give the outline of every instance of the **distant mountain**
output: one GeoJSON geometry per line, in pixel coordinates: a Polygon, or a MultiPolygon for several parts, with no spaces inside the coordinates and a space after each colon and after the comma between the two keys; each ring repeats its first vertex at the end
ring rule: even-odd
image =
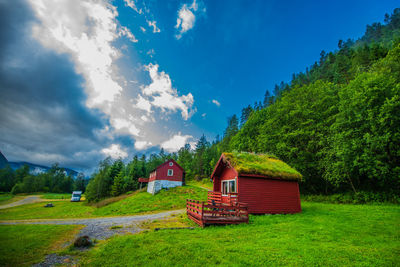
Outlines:
{"type": "Polygon", "coordinates": [[[1,169],[3,168],[7,165],[8,161],[5,156],[1,153],[1,150],[0,153],[0,169],[1,169]]]}
{"type": "MultiPolygon", "coordinates": [[[[50,167],[45,166],[32,163],[28,162],[9,162],[6,158],[2,153],[0,150],[0,169],[4,168],[8,164],[14,170],[16,170],[25,165],[29,167],[31,173],[36,175],[37,174],[49,171],[50,167]]],[[[71,176],[74,178],[76,178],[78,174],[79,173],[72,169],[61,167],[65,169],[66,174],[71,176]]]]}
{"type": "MultiPolygon", "coordinates": [[[[45,166],[31,163],[29,162],[8,162],[8,163],[13,170],[19,169],[21,167],[25,165],[26,165],[29,167],[30,171],[30,173],[35,174],[35,175],[41,173],[46,172],[50,170],[50,167],[45,166]]],[[[71,177],[76,178],[78,174],[78,172],[74,170],[68,168],[62,167],[68,175],[73,176],[71,177]]]]}

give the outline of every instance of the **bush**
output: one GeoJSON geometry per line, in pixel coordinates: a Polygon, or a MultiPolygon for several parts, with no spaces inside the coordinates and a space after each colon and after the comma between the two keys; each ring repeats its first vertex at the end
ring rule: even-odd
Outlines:
{"type": "Polygon", "coordinates": [[[77,238],[74,243],[74,247],[87,247],[92,246],[93,243],[92,242],[89,237],[90,236],[81,236],[77,238]]]}
{"type": "Polygon", "coordinates": [[[22,183],[18,183],[14,185],[11,191],[12,195],[13,194],[23,193],[24,191],[24,187],[22,183]]]}
{"type": "Polygon", "coordinates": [[[302,200],[307,201],[328,203],[343,204],[357,204],[378,203],[389,203],[400,204],[400,197],[393,193],[387,193],[383,192],[377,193],[365,191],[361,191],[356,193],[344,193],[328,195],[302,195],[302,200]]]}

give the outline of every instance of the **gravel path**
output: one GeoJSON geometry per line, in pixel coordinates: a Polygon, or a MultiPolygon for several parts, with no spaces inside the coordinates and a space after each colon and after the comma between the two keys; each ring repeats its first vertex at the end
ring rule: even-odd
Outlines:
{"type": "Polygon", "coordinates": [[[37,202],[41,202],[44,200],[37,196],[27,196],[27,197],[21,200],[7,204],[3,205],[0,205],[0,209],[4,209],[8,208],[22,205],[35,203],[37,202]]]}
{"type": "Polygon", "coordinates": [[[181,210],[176,210],[163,212],[154,214],[140,215],[96,218],[78,219],[73,219],[33,220],[2,221],[1,220],[0,225],[32,224],[46,224],[69,225],[83,225],[87,226],[80,231],[79,235],[88,235],[92,239],[106,239],[115,234],[134,233],[142,231],[139,226],[141,222],[149,220],[154,220],[166,218],[174,214],[184,213],[187,210],[183,209],[181,210]],[[112,225],[116,228],[111,229],[112,225]]]}

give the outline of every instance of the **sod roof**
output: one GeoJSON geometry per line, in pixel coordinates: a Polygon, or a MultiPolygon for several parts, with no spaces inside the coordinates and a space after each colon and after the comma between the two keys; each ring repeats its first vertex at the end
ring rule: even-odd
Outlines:
{"type": "Polygon", "coordinates": [[[230,153],[223,153],[223,159],[229,162],[231,166],[235,168],[239,175],[250,174],[260,175],[269,177],[274,178],[278,178],[286,180],[301,180],[302,176],[299,172],[274,156],[265,154],[258,154],[242,152],[234,152],[230,153]]]}

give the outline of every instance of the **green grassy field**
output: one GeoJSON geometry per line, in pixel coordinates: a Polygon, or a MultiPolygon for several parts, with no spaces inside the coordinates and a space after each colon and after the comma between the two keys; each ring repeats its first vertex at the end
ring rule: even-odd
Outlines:
{"type": "Polygon", "coordinates": [[[0,205],[9,203],[9,202],[13,197],[13,195],[9,193],[1,193],[0,196],[0,205]]]}
{"type": "Polygon", "coordinates": [[[44,259],[45,255],[61,249],[60,245],[72,238],[80,227],[76,226],[64,225],[0,225],[0,239],[1,243],[0,250],[0,266],[30,266],[31,264],[39,262],[44,259]]]}
{"type": "Polygon", "coordinates": [[[93,215],[100,216],[105,216],[124,215],[167,210],[182,209],[186,207],[186,198],[203,199],[203,200],[207,199],[207,191],[198,187],[190,186],[185,186],[183,187],[178,187],[167,190],[163,190],[156,194],[152,195],[146,192],[141,192],[133,196],[111,204],[101,208],[97,209],[93,212],[93,215]]]}
{"type": "Polygon", "coordinates": [[[10,203],[20,200],[26,197],[25,195],[18,195],[16,196],[9,193],[0,193],[0,205],[4,205],[10,203]]]}
{"type": "Polygon", "coordinates": [[[200,181],[193,180],[187,181],[187,184],[190,185],[194,186],[207,188],[211,190],[213,187],[213,183],[209,181],[211,180],[207,178],[204,179],[200,181]]]}
{"type": "Polygon", "coordinates": [[[55,201],[53,208],[44,208],[44,203],[39,203],[31,204],[0,210],[0,220],[40,219],[84,218],[109,216],[132,215],[142,213],[149,213],[159,211],[178,209],[183,209],[186,205],[186,198],[206,199],[207,195],[207,191],[197,187],[189,186],[179,187],[168,190],[163,190],[154,196],[146,192],[140,192],[124,199],[99,208],[89,205],[85,202],[55,201]]]}
{"type": "Polygon", "coordinates": [[[129,263],[137,265],[150,266],[170,265],[191,266],[225,265],[234,266],[267,266],[271,265],[322,266],[398,266],[400,261],[400,207],[393,205],[343,205],[306,202],[302,204],[303,212],[295,215],[275,215],[251,216],[250,224],[210,227],[204,229],[186,230],[167,230],[115,237],[84,254],[82,259],[83,265],[98,266],[124,266],[129,263]]]}
{"type": "Polygon", "coordinates": [[[46,199],[63,199],[70,200],[71,198],[71,194],[69,193],[46,193],[42,195],[41,198],[46,199]]]}

